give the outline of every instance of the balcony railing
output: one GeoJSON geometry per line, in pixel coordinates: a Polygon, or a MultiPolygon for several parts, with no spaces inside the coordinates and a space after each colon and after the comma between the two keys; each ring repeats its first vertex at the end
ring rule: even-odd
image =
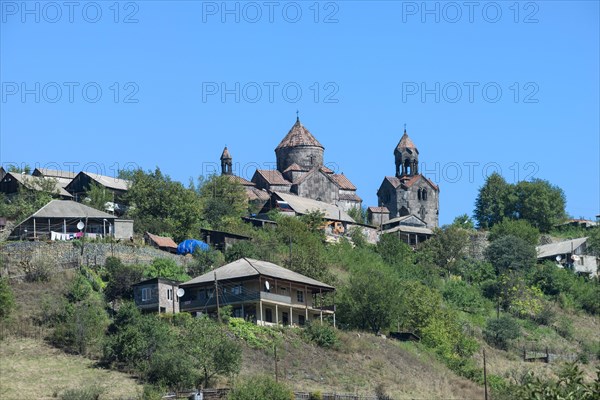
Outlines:
{"type": "MultiPolygon", "coordinates": [[[[270,301],[292,305],[292,300],[290,296],[283,295],[267,292],[263,292],[247,291],[242,288],[242,290],[238,292],[227,292],[219,295],[219,305],[222,306],[235,303],[254,302],[260,300],[270,301]]],[[[214,294],[208,298],[204,297],[197,299],[181,299],[180,307],[182,311],[200,308],[212,307],[216,306],[216,298],[214,294]]]]}

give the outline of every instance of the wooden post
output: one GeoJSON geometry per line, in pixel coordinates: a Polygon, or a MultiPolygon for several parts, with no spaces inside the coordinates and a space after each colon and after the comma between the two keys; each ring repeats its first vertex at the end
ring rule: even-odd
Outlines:
{"type": "Polygon", "coordinates": [[[484,382],[484,399],[487,400],[488,400],[487,380],[486,358],[485,350],[485,348],[483,351],[483,356],[484,382]]]}
{"type": "Polygon", "coordinates": [[[336,327],[336,316],[335,311],[336,313],[335,300],[335,290],[333,293],[333,325],[335,329],[336,327]]]}
{"type": "Polygon", "coordinates": [[[309,322],[308,309],[308,290],[306,284],[304,287],[304,294],[305,312],[305,323],[307,323],[309,322]]]}
{"type": "Polygon", "coordinates": [[[320,310],[320,319],[321,325],[323,322],[323,303],[322,290],[320,287],[319,292],[320,298],[319,302],[320,310]]]}
{"type": "Polygon", "coordinates": [[[37,219],[33,218],[33,223],[34,235],[33,237],[35,241],[37,239],[36,226],[36,220],[37,219]]]}
{"type": "Polygon", "coordinates": [[[261,321],[260,325],[264,326],[263,311],[262,300],[259,300],[260,316],[260,321],[261,321]]]}
{"type": "Polygon", "coordinates": [[[278,310],[278,304],[275,304],[275,312],[276,316],[275,321],[276,321],[276,325],[279,325],[278,310]]]}
{"type": "Polygon", "coordinates": [[[216,301],[217,311],[218,321],[221,322],[220,310],[219,305],[219,301],[218,286],[217,275],[215,270],[214,272],[215,289],[216,301]]]}

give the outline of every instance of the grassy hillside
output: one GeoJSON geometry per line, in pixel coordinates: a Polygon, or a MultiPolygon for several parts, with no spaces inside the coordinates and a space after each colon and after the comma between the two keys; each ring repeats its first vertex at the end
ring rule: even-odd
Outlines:
{"type": "Polygon", "coordinates": [[[95,362],[82,356],[70,355],[37,339],[9,337],[0,342],[0,397],[4,400],[31,399],[52,399],[63,394],[65,390],[94,385],[99,387],[102,392],[101,399],[135,398],[142,390],[141,385],[129,375],[96,367],[95,362]]]}

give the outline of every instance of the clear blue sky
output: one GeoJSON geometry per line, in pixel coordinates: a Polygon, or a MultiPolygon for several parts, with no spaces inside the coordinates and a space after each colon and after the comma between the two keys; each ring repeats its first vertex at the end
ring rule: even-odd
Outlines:
{"type": "Polygon", "coordinates": [[[249,179],[257,165],[268,169],[275,160],[274,149],[293,124],[298,110],[303,123],[325,147],[325,161],[356,183],[365,205],[377,205],[376,192],[384,176],[394,174],[393,150],[402,135],[403,124],[420,151],[421,168],[441,187],[440,223],[449,223],[457,214],[472,213],[474,201],[485,176],[499,169],[509,183],[532,177],[546,179],[564,189],[570,215],[592,218],[600,212],[599,73],[599,2],[595,1],[481,2],[340,1],[336,2],[205,2],[199,1],[69,2],[1,1],[0,59],[2,89],[0,124],[0,163],[91,170],[114,176],[116,168],[155,167],[185,183],[217,166],[224,145],[229,146],[238,173],[249,179]]]}

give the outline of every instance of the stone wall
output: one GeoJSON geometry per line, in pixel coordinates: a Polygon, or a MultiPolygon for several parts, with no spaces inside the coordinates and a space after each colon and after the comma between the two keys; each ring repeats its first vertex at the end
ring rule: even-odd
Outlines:
{"type": "Polygon", "coordinates": [[[149,264],[156,258],[167,258],[175,260],[179,265],[184,265],[191,259],[188,257],[175,255],[152,247],[118,243],[112,244],[91,242],[84,245],[83,257],[81,254],[81,248],[73,245],[78,242],[9,242],[0,244],[0,276],[19,277],[24,275],[27,267],[33,263],[50,260],[57,270],[73,268],[79,265],[79,260],[83,259],[83,264],[92,266],[104,264],[107,257],[112,256],[120,258],[126,264],[149,264]]]}

